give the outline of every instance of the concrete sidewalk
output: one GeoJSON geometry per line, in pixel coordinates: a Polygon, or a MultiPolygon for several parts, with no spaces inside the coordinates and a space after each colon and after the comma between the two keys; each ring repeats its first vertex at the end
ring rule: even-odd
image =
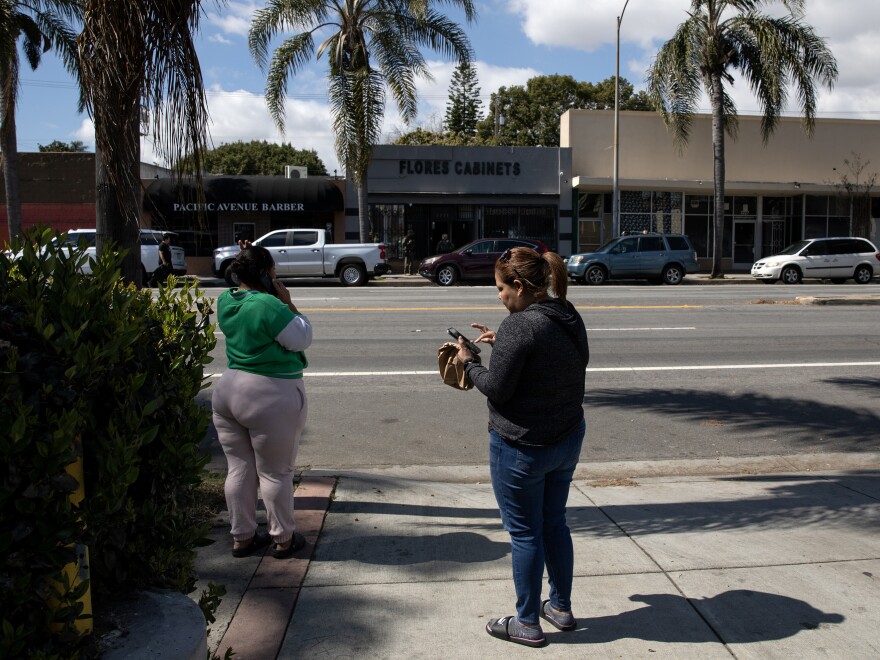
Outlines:
{"type": "Polygon", "coordinates": [[[549,644],[538,651],[491,638],[483,630],[488,619],[515,613],[509,542],[501,524],[485,467],[403,468],[341,473],[304,473],[297,492],[297,520],[310,542],[295,559],[278,561],[270,556],[233,560],[228,528],[223,521],[211,531],[216,543],[200,550],[196,564],[201,580],[194,599],[209,580],[228,589],[208,638],[208,648],[222,656],[229,647],[243,660],[271,658],[479,658],[540,657],[787,658],[880,658],[880,454],[830,454],[806,458],[779,457],[734,463],[705,462],[586,464],[579,467],[568,506],[576,554],[574,604],[579,629],[566,634],[544,625],[549,644]]]}

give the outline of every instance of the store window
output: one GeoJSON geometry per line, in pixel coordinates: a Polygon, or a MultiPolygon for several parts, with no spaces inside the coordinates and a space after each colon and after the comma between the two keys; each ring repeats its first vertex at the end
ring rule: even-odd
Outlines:
{"type": "Polygon", "coordinates": [[[680,233],[682,226],[682,194],[677,192],[639,191],[622,191],[621,195],[620,208],[620,233],[640,233],[645,230],[660,233],[680,233]]]}
{"type": "Polygon", "coordinates": [[[602,245],[602,224],[604,195],[600,193],[581,193],[578,198],[578,252],[593,252],[602,245]]]}
{"type": "Polygon", "coordinates": [[[685,201],[685,209],[684,232],[690,239],[699,258],[711,258],[713,254],[713,210],[714,206],[713,199],[710,195],[687,195],[685,201]]]}
{"type": "Polygon", "coordinates": [[[484,211],[483,236],[487,238],[518,238],[522,239],[533,238],[539,239],[551,249],[556,250],[557,226],[556,220],[558,211],[556,206],[485,206],[484,211]]]}
{"type": "Polygon", "coordinates": [[[806,195],[804,205],[804,238],[815,238],[841,236],[848,236],[850,232],[849,200],[845,197],[836,195],[821,196],[817,195],[806,195]]]}

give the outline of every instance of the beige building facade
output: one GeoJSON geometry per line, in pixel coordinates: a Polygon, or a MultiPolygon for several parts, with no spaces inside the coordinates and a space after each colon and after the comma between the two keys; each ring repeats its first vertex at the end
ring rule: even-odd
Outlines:
{"type": "MultiPolygon", "coordinates": [[[[806,135],[798,118],[782,118],[766,145],[762,142],[759,116],[740,116],[737,140],[727,137],[725,153],[726,179],[725,196],[724,267],[728,270],[747,270],[757,258],[773,254],[798,239],[852,234],[850,198],[840,191],[841,174],[853,175],[844,161],[868,163],[861,174],[863,181],[880,171],[880,121],[817,119],[812,139],[806,135]]],[[[621,111],[619,126],[620,231],[682,232],[689,235],[705,267],[711,262],[713,240],[713,177],[710,115],[695,115],[688,143],[678,150],[658,113],[621,111]]],[[[612,237],[611,228],[614,155],[614,112],[608,111],[571,110],[562,115],[560,146],[571,148],[578,251],[590,251],[612,237]]],[[[872,218],[880,218],[880,189],[872,190],[872,218]]],[[[869,237],[877,243],[878,221],[873,220],[869,237]]]]}

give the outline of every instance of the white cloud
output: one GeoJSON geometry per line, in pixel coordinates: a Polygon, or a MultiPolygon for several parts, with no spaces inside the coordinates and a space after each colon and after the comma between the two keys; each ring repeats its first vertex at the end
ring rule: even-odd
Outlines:
{"type": "Polygon", "coordinates": [[[220,29],[223,33],[241,36],[247,36],[250,27],[253,14],[262,4],[253,2],[245,2],[231,1],[224,4],[219,10],[215,9],[207,12],[205,17],[208,23],[220,29]]]}
{"type": "MultiPolygon", "coordinates": [[[[809,0],[806,5],[805,21],[825,38],[838,63],[839,77],[833,91],[820,90],[820,108],[823,116],[831,115],[877,119],[880,115],[880,83],[877,79],[880,59],[880,3],[861,0],[809,0]]],[[[625,0],[591,0],[588,11],[583,0],[511,0],[507,9],[519,17],[524,34],[536,45],[592,52],[600,48],[615,45],[617,36],[616,18],[624,7],[625,0]]],[[[635,0],[627,4],[620,30],[621,58],[630,79],[637,88],[644,88],[644,75],[659,47],[686,17],[687,3],[680,0],[655,0],[647,3],[635,0]]],[[[746,84],[738,82],[732,91],[741,112],[757,112],[757,103],[746,84]]],[[[777,13],[779,6],[768,5],[777,13]]]]}
{"type": "Polygon", "coordinates": [[[208,36],[208,41],[209,41],[226,45],[233,45],[234,42],[228,39],[221,34],[217,33],[208,36]]]}

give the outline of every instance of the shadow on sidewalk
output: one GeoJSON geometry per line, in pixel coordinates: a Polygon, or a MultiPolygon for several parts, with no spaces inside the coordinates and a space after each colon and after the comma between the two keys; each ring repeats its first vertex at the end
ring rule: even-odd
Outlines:
{"type": "Polygon", "coordinates": [[[822,612],[804,601],[786,596],[751,590],[731,590],[709,598],[691,599],[669,594],[638,594],[630,596],[631,601],[645,603],[645,607],[613,615],[601,617],[579,618],[577,630],[569,633],[549,633],[551,644],[600,644],[628,638],[670,643],[750,643],[782,639],[826,625],[843,623],[845,617],[839,614],[822,612]],[[692,616],[693,609],[697,611],[703,620],[692,616]]]}
{"type": "Polygon", "coordinates": [[[355,561],[366,564],[393,566],[423,564],[431,562],[449,562],[463,564],[491,562],[505,557],[511,551],[509,542],[492,541],[481,534],[470,532],[452,532],[435,535],[407,536],[382,535],[366,538],[349,538],[321,542],[321,562],[344,561],[355,561]]]}
{"type": "MultiPolygon", "coordinates": [[[[761,496],[732,499],[708,499],[704,501],[648,502],[601,505],[601,510],[609,519],[624,526],[627,533],[633,536],[651,534],[686,533],[700,531],[716,532],[736,529],[765,530],[800,529],[807,525],[821,525],[824,529],[859,530],[880,529],[880,470],[858,470],[834,477],[819,477],[808,475],[780,475],[713,478],[719,482],[780,482],[778,486],[762,491],[761,496]]],[[[590,508],[569,507],[568,519],[572,532],[597,536],[612,536],[619,533],[618,528],[609,526],[591,514],[590,508]]],[[[590,497],[590,488],[580,488],[586,495],[590,497]]]]}

